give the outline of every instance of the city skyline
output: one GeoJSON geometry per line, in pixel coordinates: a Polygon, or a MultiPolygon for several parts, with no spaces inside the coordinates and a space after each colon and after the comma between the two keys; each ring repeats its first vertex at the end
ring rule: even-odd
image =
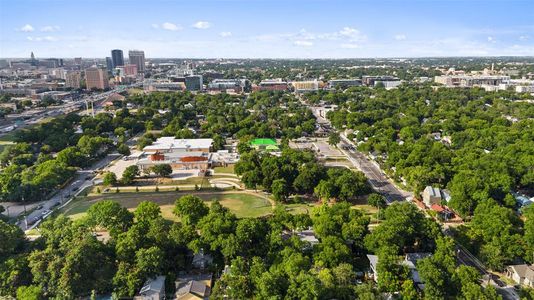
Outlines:
{"type": "Polygon", "coordinates": [[[139,0],[107,2],[103,1],[48,1],[22,0],[1,3],[0,57],[28,57],[32,50],[37,57],[107,57],[111,49],[133,50],[143,49],[147,58],[170,57],[199,58],[334,58],[391,57],[474,56],[515,56],[534,55],[534,6],[532,2],[519,0],[509,1],[384,1],[377,3],[370,1],[280,1],[244,1],[240,0],[216,1],[175,2],[162,0],[148,2],[139,0]]]}

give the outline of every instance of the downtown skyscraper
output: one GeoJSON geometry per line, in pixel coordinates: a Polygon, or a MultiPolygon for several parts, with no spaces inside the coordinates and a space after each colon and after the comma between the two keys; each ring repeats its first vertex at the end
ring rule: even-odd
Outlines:
{"type": "Polygon", "coordinates": [[[119,66],[124,66],[124,60],[123,51],[119,49],[115,49],[111,51],[111,56],[113,64],[113,68],[115,68],[119,66]]]}
{"type": "Polygon", "coordinates": [[[145,56],[144,51],[138,50],[131,50],[128,52],[129,58],[129,63],[131,64],[135,64],[137,67],[137,72],[140,73],[144,73],[145,69],[145,56]]]}

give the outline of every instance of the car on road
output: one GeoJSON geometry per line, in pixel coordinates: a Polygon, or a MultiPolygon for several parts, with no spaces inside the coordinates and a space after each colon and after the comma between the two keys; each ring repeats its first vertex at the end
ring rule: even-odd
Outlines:
{"type": "Polygon", "coordinates": [[[41,212],[41,215],[45,215],[49,213],[51,211],[48,209],[44,210],[41,212]]]}
{"type": "Polygon", "coordinates": [[[55,202],[51,205],[52,208],[60,205],[60,201],[57,201],[55,202]]]}
{"type": "Polygon", "coordinates": [[[43,208],[43,205],[39,205],[34,209],[39,210],[43,208]]]}

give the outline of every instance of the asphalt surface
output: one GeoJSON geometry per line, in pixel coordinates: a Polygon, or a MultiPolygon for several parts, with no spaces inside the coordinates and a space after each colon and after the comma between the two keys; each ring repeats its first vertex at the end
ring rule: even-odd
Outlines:
{"type": "MultiPolygon", "coordinates": [[[[362,153],[356,150],[356,146],[342,134],[340,134],[342,142],[338,145],[340,150],[354,166],[365,174],[371,185],[376,191],[384,196],[389,203],[396,201],[403,201],[414,196],[413,194],[398,187],[390,180],[380,168],[378,164],[370,159],[362,153]]],[[[318,124],[330,130],[334,130],[331,125],[329,120],[323,117],[318,113],[317,108],[311,107],[311,109],[315,116],[318,124]]]]}
{"type": "Polygon", "coordinates": [[[362,153],[355,150],[355,145],[350,142],[347,138],[341,135],[342,141],[340,144],[342,151],[353,164],[357,168],[363,172],[369,180],[370,184],[376,191],[384,196],[389,203],[396,201],[403,201],[413,196],[413,194],[398,187],[390,180],[380,168],[377,163],[371,160],[362,153]]]}
{"type": "Polygon", "coordinates": [[[95,178],[95,171],[102,168],[107,165],[112,161],[121,156],[115,153],[116,154],[109,154],[105,157],[92,165],[90,168],[77,171],[74,177],[64,188],[59,190],[49,199],[40,203],[37,209],[33,210],[26,218],[18,222],[17,225],[23,230],[27,230],[34,227],[42,220],[49,216],[55,208],[60,206],[75,196],[85,188],[93,185],[93,181],[95,178]]]}

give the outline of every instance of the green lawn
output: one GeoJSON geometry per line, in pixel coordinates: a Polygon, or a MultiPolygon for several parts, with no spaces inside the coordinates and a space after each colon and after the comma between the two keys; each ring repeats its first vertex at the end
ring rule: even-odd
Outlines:
{"type": "Polygon", "coordinates": [[[234,169],[234,165],[230,165],[226,167],[215,167],[214,170],[215,171],[215,175],[217,175],[217,173],[235,173],[234,169]]]}
{"type": "Polygon", "coordinates": [[[61,209],[61,212],[70,217],[76,219],[83,217],[87,209],[93,204],[105,199],[114,200],[130,210],[134,210],[138,206],[140,202],[145,200],[154,202],[160,205],[163,217],[170,220],[176,221],[178,219],[172,213],[175,200],[184,195],[193,193],[209,203],[214,200],[219,200],[222,205],[229,208],[238,218],[249,217],[257,217],[266,215],[272,212],[272,208],[271,203],[267,200],[249,193],[237,192],[157,192],[143,192],[141,193],[129,192],[127,193],[122,193],[99,195],[92,195],[85,197],[81,197],[71,203],[67,206],[61,209]]]}

